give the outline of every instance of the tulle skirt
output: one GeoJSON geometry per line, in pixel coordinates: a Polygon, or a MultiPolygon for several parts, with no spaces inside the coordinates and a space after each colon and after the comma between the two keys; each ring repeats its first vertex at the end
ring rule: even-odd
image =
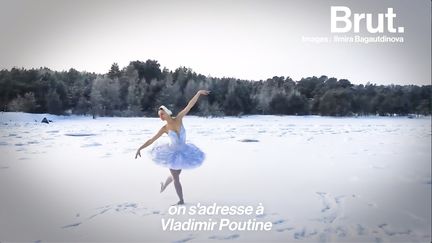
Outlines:
{"type": "Polygon", "coordinates": [[[165,167],[176,170],[183,169],[192,169],[200,166],[203,162],[205,158],[205,153],[198,147],[191,143],[187,143],[172,145],[174,144],[164,143],[162,144],[157,144],[149,151],[149,155],[154,162],[159,165],[165,167]]]}

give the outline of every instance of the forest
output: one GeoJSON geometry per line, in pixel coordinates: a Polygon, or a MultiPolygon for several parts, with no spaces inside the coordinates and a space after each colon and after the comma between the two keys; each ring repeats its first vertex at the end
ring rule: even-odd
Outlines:
{"type": "Polygon", "coordinates": [[[189,113],[200,116],[238,116],[254,114],[347,116],[379,115],[384,116],[407,115],[430,115],[432,108],[432,85],[379,85],[368,82],[364,84],[353,84],[348,80],[324,76],[303,78],[299,80],[293,80],[289,77],[277,76],[263,80],[244,80],[227,77],[212,77],[196,73],[191,68],[180,67],[173,71],[166,68],[161,69],[160,64],[155,59],[146,61],[132,61],[123,69],[115,62],[105,74],[78,71],[72,68],[67,71],[54,71],[44,67],[37,69],[12,68],[0,70],[0,110],[5,111],[18,111],[36,113],[91,115],[95,118],[99,116],[157,116],[157,108],[163,104],[172,110],[175,114],[186,105],[189,99],[200,89],[206,89],[211,91],[210,95],[201,99],[189,113]]]}

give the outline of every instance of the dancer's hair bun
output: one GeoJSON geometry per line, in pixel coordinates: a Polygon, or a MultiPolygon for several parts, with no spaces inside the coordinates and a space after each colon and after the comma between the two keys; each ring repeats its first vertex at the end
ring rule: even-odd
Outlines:
{"type": "Polygon", "coordinates": [[[162,104],[159,108],[159,110],[164,110],[167,114],[171,116],[172,114],[171,110],[170,110],[166,107],[163,105],[162,104]]]}

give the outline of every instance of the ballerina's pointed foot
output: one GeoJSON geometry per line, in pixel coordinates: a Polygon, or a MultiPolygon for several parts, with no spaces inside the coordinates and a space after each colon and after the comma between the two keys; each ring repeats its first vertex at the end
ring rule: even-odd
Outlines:
{"type": "Polygon", "coordinates": [[[176,203],[171,206],[184,205],[184,202],[185,201],[181,200],[176,203]]]}
{"type": "Polygon", "coordinates": [[[159,183],[161,184],[160,193],[161,193],[165,190],[164,183],[163,182],[159,183]]]}

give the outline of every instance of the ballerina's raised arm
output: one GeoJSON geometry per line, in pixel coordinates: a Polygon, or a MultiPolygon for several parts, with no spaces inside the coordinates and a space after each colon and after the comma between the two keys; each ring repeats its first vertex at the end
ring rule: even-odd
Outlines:
{"type": "Polygon", "coordinates": [[[188,103],[186,107],[181,111],[180,111],[176,117],[177,118],[179,118],[181,120],[191,109],[196,103],[200,95],[207,95],[211,92],[207,90],[199,90],[195,95],[188,103]]]}

